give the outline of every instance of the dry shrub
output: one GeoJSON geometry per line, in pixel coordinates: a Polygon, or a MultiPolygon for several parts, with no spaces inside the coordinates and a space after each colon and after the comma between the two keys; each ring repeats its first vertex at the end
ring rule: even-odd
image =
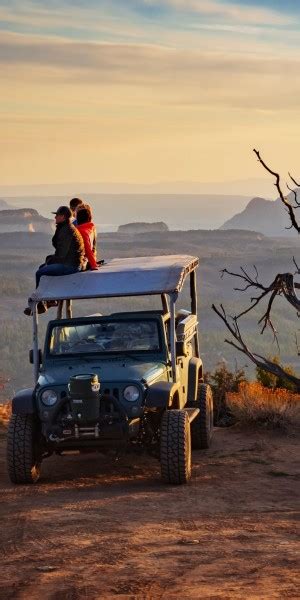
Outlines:
{"type": "Polygon", "coordinates": [[[258,383],[250,383],[244,382],[239,385],[239,392],[231,392],[227,393],[226,400],[229,408],[236,420],[242,423],[263,425],[270,428],[278,428],[287,431],[293,427],[298,427],[300,424],[300,394],[296,394],[288,390],[279,388],[273,390],[265,387],[258,383]]]}
{"type": "Polygon", "coordinates": [[[11,402],[8,402],[4,404],[0,404],[0,426],[2,425],[7,426],[11,413],[11,402]]]}

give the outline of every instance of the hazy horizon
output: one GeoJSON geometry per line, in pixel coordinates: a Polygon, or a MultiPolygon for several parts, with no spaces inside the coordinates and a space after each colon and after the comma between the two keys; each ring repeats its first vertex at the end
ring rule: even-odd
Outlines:
{"type": "MultiPolygon", "coordinates": [[[[235,195],[227,196],[222,195],[178,194],[143,194],[91,194],[84,198],[90,202],[93,212],[93,219],[100,231],[116,230],[119,225],[130,222],[143,221],[147,222],[164,221],[171,230],[204,229],[214,229],[219,227],[228,219],[245,208],[250,199],[246,196],[235,195]]],[[[26,196],[24,197],[6,197],[5,199],[12,208],[35,208],[43,217],[52,218],[51,211],[56,210],[57,206],[63,204],[68,204],[69,196],[26,196]]]]}
{"type": "Polygon", "coordinates": [[[87,194],[131,194],[135,195],[140,194],[153,194],[158,195],[162,194],[215,195],[222,195],[226,196],[237,195],[244,197],[262,196],[269,199],[276,199],[278,194],[273,182],[269,177],[263,178],[253,178],[241,180],[207,182],[191,181],[160,181],[146,182],[142,184],[134,182],[104,182],[93,181],[87,182],[52,182],[12,185],[0,185],[0,197],[9,198],[25,196],[48,196],[49,194],[57,196],[67,195],[71,197],[87,194]]]}

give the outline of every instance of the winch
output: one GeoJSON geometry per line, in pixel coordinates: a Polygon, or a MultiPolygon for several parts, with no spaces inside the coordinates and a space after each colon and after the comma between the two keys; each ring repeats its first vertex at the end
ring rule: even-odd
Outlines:
{"type": "Polygon", "coordinates": [[[69,391],[68,395],[72,419],[75,424],[93,424],[99,420],[100,412],[100,383],[97,374],[80,374],[71,377],[68,387],[69,391]]]}

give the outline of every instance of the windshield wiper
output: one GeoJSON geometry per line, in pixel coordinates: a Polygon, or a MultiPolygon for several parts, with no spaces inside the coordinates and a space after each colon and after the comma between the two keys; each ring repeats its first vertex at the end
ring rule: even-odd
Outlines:
{"type": "Polygon", "coordinates": [[[137,355],[133,354],[130,352],[123,351],[119,353],[117,351],[116,353],[110,352],[108,355],[99,357],[101,361],[102,360],[116,360],[120,359],[121,360],[125,358],[130,358],[133,360],[135,360],[143,362],[145,361],[146,356],[137,355]]]}

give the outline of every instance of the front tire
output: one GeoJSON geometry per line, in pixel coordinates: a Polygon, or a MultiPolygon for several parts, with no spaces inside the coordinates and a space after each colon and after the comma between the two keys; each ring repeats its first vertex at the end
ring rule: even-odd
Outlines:
{"type": "Polygon", "coordinates": [[[193,421],[191,425],[192,449],[206,449],[210,447],[213,433],[213,398],[211,388],[208,384],[199,384],[197,402],[193,405],[200,409],[198,416],[193,421]]]}
{"type": "Polygon", "coordinates": [[[183,410],[167,410],[162,417],[161,426],[160,454],[161,472],[162,480],[168,483],[180,485],[188,482],[191,476],[191,432],[188,414],[183,410]]]}
{"type": "Polygon", "coordinates": [[[38,431],[33,416],[26,414],[12,414],[9,424],[7,440],[7,464],[9,477],[12,483],[21,484],[32,484],[38,481],[40,476],[41,454],[39,450],[38,437],[38,431]]]}

